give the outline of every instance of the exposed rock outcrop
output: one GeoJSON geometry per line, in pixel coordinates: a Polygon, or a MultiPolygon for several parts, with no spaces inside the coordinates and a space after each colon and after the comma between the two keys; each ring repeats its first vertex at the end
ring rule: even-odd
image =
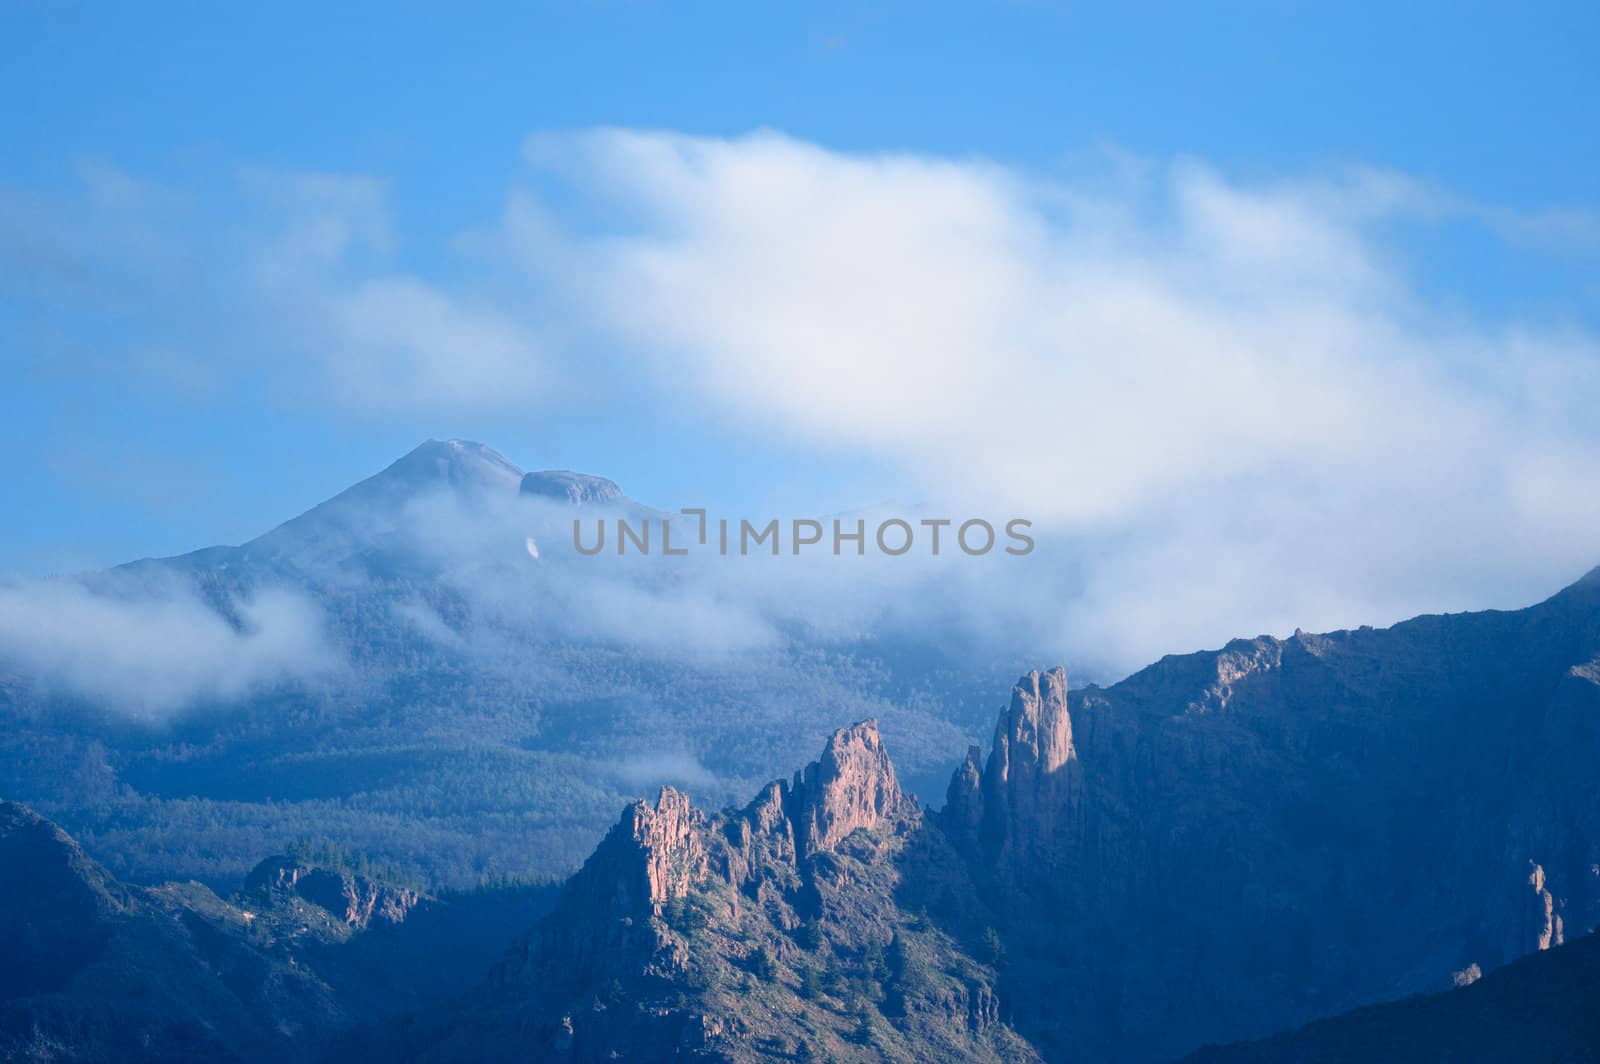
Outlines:
{"type": "Polygon", "coordinates": [[[981,853],[985,860],[1025,874],[1028,867],[1048,862],[1073,843],[1080,806],[1080,775],[1067,700],[1067,676],[1060,667],[1044,673],[1032,672],[1014,687],[1009,708],[1000,716],[987,764],[978,771],[979,750],[974,747],[952,781],[943,820],[956,839],[971,853],[981,853]]]}
{"type": "Polygon", "coordinates": [[[278,892],[295,895],[327,911],[351,928],[363,929],[374,923],[399,925],[423,898],[416,890],[387,885],[349,871],[307,865],[287,857],[278,856],[262,860],[247,878],[244,885],[247,893],[278,892]]]}
{"type": "Polygon", "coordinates": [[[916,816],[915,805],[900,792],[893,767],[885,751],[875,721],[867,721],[833,734],[820,759],[796,775],[787,804],[796,811],[792,829],[800,858],[832,849],[857,830],[873,831],[916,816]]]}
{"type": "MultiPolygon", "coordinates": [[[[1476,1049],[1531,1059],[1573,1060],[1599,1039],[1587,1017],[1595,983],[1591,932],[1600,919],[1600,571],[1527,611],[1421,618],[1387,629],[1234,641],[1218,651],[1168,658],[1112,687],[1069,689],[1062,669],[1022,677],[1000,714],[989,756],[974,746],[954,773],[943,812],[927,816],[902,790],[872,721],[835,732],[817,763],[762,788],[747,806],[709,815],[674,788],[629,806],[558,899],[459,1010],[382,1030],[399,1041],[360,1055],[384,1059],[912,1059],[1154,1061],[1360,1009],[1328,1025],[1228,1051],[1220,1060],[1367,1059],[1404,1045],[1403,1059],[1468,1059],[1476,1049]],[[1364,1005],[1457,986],[1404,1015],[1364,1005]]],[[[0,990],[0,1058],[40,1031],[112,1057],[305,1055],[309,1032],[344,1022],[325,960],[349,942],[412,932],[433,903],[295,860],[263,863],[252,882],[260,912],[243,911],[192,885],[140,889],[117,883],[54,826],[18,807],[0,806],[0,949],[27,962],[0,990]]],[[[355,986],[396,954],[378,951],[341,985],[355,986]]],[[[410,972],[427,971],[444,936],[411,953],[410,972]]]]}
{"type": "Polygon", "coordinates": [[[423,1057],[438,1060],[537,1056],[553,1060],[663,1059],[682,1055],[723,1060],[792,1059],[919,1059],[1032,1060],[1035,1053],[1003,1023],[992,970],[967,955],[946,933],[898,908],[896,858],[924,829],[916,802],[901,791],[874,721],[835,732],[820,758],[787,781],[774,781],[742,810],[709,817],[693,808],[682,793],[666,787],[656,802],[633,804],[566,888],[556,908],[500,966],[471,1009],[447,1022],[423,1057]]]}

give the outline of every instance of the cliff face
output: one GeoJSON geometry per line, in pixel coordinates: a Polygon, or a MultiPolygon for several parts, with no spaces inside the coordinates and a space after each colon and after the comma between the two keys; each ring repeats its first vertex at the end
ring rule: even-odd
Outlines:
{"type": "Polygon", "coordinates": [[[1201,1044],[1259,1036],[1310,1018],[1410,993],[1441,989],[1474,964],[1483,972],[1600,924],[1600,793],[1592,766],[1600,761],[1600,578],[1592,577],[1539,606],[1524,611],[1421,618],[1389,629],[1236,641],[1219,652],[1169,658],[1109,689],[1068,690],[1062,671],[1024,677],[1001,717],[986,763],[975,749],[955,774],[939,822],[961,852],[981,898],[977,911],[946,907],[951,921],[993,923],[1006,947],[1001,986],[1021,1032],[1058,1060],[1169,1059],[1201,1044]]]}
{"type": "Polygon", "coordinates": [[[916,819],[916,805],[900,792],[891,762],[884,749],[875,723],[870,721],[834,734],[819,760],[796,775],[786,804],[798,813],[790,828],[794,833],[800,858],[832,849],[858,830],[873,831],[916,819]]]}
{"type": "Polygon", "coordinates": [[[1031,672],[1014,687],[1009,708],[1000,715],[987,764],[980,770],[978,748],[970,749],[967,761],[951,781],[944,820],[958,841],[991,867],[1005,868],[1011,877],[1029,878],[1032,869],[1055,868],[1077,841],[1082,805],[1080,767],[1074,745],[1065,671],[1059,668],[1045,673],[1031,672]]]}
{"type": "Polygon", "coordinates": [[[1033,1059],[1033,1051],[1001,1023],[992,970],[974,960],[927,920],[898,909],[896,857],[923,832],[922,817],[914,801],[901,792],[873,721],[835,732],[821,758],[788,781],[773,782],[743,810],[707,817],[670,787],[654,802],[631,806],[564,891],[559,904],[507,958],[469,1010],[450,1018],[423,1056],[428,1059],[503,1058],[532,1054],[550,1060],[660,1059],[681,1055],[717,1059],[1033,1059]]]}

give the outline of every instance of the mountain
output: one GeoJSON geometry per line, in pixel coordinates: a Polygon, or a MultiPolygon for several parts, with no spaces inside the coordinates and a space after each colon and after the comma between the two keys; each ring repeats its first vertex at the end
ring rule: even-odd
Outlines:
{"type": "Polygon", "coordinates": [[[1387,629],[1234,641],[1219,652],[1170,657],[1109,688],[1068,691],[1064,672],[1030,675],[1015,689],[986,762],[975,749],[954,776],[939,822],[964,858],[982,903],[932,898],[929,912],[953,929],[992,922],[1007,950],[999,987],[1016,1028],[1053,1060],[1168,1060],[1200,1045],[1251,1038],[1374,1002],[1448,987],[1463,970],[1487,970],[1592,930],[1600,918],[1600,701],[1600,575],[1599,570],[1544,603],[1521,611],[1423,617],[1387,629]]]}
{"type": "Polygon", "coordinates": [[[1002,1021],[992,965],[977,961],[921,913],[904,910],[896,902],[908,869],[955,858],[936,844],[914,799],[901,790],[874,721],[835,732],[817,763],[766,787],[746,808],[708,817],[672,788],[631,806],[545,912],[547,892],[512,891],[511,903],[484,891],[442,902],[349,868],[333,855],[290,854],[263,859],[229,901],[196,884],[141,888],[118,883],[57,827],[15,803],[0,804],[0,928],[7,964],[0,990],[0,1060],[628,1059],[770,1059],[1035,1061],[1038,1055],[1002,1021]],[[491,969],[487,945],[511,941],[513,928],[530,926],[491,969]]]}
{"type": "Polygon", "coordinates": [[[438,900],[346,870],[283,857],[264,860],[237,895],[226,901],[197,883],[139,887],[118,882],[57,826],[14,802],[0,804],[0,1060],[144,1061],[317,1060],[337,1033],[442,1001],[471,987],[511,935],[542,912],[548,892],[521,887],[438,900]]]}
{"type": "Polygon", "coordinates": [[[1600,1015],[1593,1006],[1600,993],[1600,936],[1592,933],[1574,942],[1527,956],[1461,988],[1361,1009],[1256,1042],[1205,1049],[1186,1059],[1185,1064],[1330,1064],[1354,1060],[1383,1064],[1442,1064],[1473,1061],[1516,1061],[1522,1064],[1578,1064],[1600,1060],[1600,1015]]]}
{"type": "Polygon", "coordinates": [[[732,558],[709,561],[659,556],[579,556],[573,549],[573,520],[661,521],[662,516],[604,477],[560,470],[526,472],[489,447],[463,440],[430,440],[371,477],[247,543],[138,562],[36,590],[44,614],[78,607],[82,642],[71,667],[44,674],[0,642],[0,791],[55,819],[121,878],[144,882],[194,878],[224,892],[287,839],[305,837],[379,855],[435,888],[466,888],[487,877],[567,874],[590,852],[622,804],[671,783],[716,804],[736,800],[808,756],[811,743],[846,718],[880,718],[908,777],[933,789],[987,719],[987,694],[1021,667],[1020,653],[988,654],[943,637],[918,613],[900,638],[867,621],[834,622],[857,606],[796,571],[791,594],[732,558]],[[170,667],[154,671],[103,644],[128,627],[172,650],[170,667]],[[117,698],[153,685],[168,702],[129,711],[117,698]],[[85,694],[75,675],[103,668],[113,671],[85,694]],[[194,676],[193,693],[175,701],[166,692],[194,676]]]}
{"type": "MultiPolygon", "coordinates": [[[[841,731],[820,764],[790,785],[774,785],[743,811],[705,818],[674,792],[632,809],[570,886],[568,894],[441,1045],[489,1055],[514,1043],[511,1030],[576,1058],[697,1048],[715,1059],[750,1059],[809,1051],[848,1052],[836,1018],[863,1010],[862,1028],[897,1032],[891,984],[863,979],[837,1006],[835,1024],[782,1025],[771,1018],[797,1009],[781,994],[813,961],[777,936],[796,924],[831,956],[858,956],[866,925],[879,942],[913,942],[906,928],[926,928],[943,946],[936,969],[969,973],[934,994],[947,1008],[911,1007],[951,1038],[974,1001],[1047,1060],[1171,1060],[1203,1045],[1257,1037],[1364,1005],[1441,989],[1589,932],[1600,922],[1600,793],[1591,767],[1600,759],[1600,571],[1529,610],[1418,618],[1392,628],[1234,641],[1218,652],[1170,657],[1108,688],[1070,689],[1063,669],[1023,676],[996,722],[991,750],[970,749],[937,813],[880,815],[882,786],[846,788],[830,816],[816,816],[811,779],[888,780],[887,771],[829,772],[839,750],[875,750],[877,736],[841,731]],[[835,863],[841,850],[856,862],[828,894],[807,854],[835,863]],[[808,920],[831,907],[867,917],[863,925],[808,920]]],[[[897,1042],[932,1059],[989,1049],[897,1042]]]]}
{"type": "Polygon", "coordinates": [[[304,848],[259,863],[230,901],[197,886],[134,887],[117,881],[52,824],[9,804],[0,843],[0,945],[24,962],[8,975],[0,1022],[10,1056],[138,1059],[152,1045],[164,1056],[408,1059],[1008,1060],[1095,1061],[1339,1059],[1407,1045],[1406,1059],[1590,1059],[1593,1034],[1579,1008],[1592,995],[1600,852],[1600,571],[1528,610],[1419,618],[1387,629],[1234,641],[1219,651],[1167,658],[1111,687],[1070,688],[1064,669],[1025,674],[998,715],[989,752],[973,749],[951,777],[943,809],[925,810],[904,789],[874,721],[836,730],[818,760],[739,806],[708,814],[675,787],[629,805],[557,896],[474,914],[474,897],[432,899],[364,865],[304,848]]]}
{"type": "Polygon", "coordinates": [[[1038,1055],[1000,1019],[992,968],[974,959],[924,917],[897,905],[908,848],[927,846],[922,812],[900,789],[874,721],[836,731],[819,759],[789,780],[773,782],[742,810],[707,816],[673,788],[629,808],[567,887],[555,907],[507,957],[467,1007],[453,1011],[430,1038],[407,1033],[416,1060],[657,1060],[681,1057],[734,1061],[785,1059],[1031,1061],[1038,1055]]]}
{"type": "Polygon", "coordinates": [[[295,577],[317,581],[366,573],[383,576],[388,566],[402,566],[414,552],[407,538],[407,517],[416,500],[435,496],[463,499],[515,497],[525,474],[494,449],[470,441],[429,439],[383,470],[239,547],[211,547],[173,558],[144,559],[118,567],[114,572],[126,576],[160,576],[171,572],[214,573],[222,583],[243,591],[254,580],[295,577]]]}
{"type": "Polygon", "coordinates": [[[8,801],[0,804],[0,950],[5,959],[4,981],[0,985],[0,1060],[211,1060],[266,1056],[293,1048],[297,1032],[324,1028],[341,1021],[340,1007],[326,986],[285,959],[271,955],[252,944],[246,917],[197,885],[144,889],[122,885],[91,860],[59,827],[8,801]]]}
{"type": "MultiPolygon", "coordinates": [[[[990,750],[970,749],[937,813],[920,811],[900,793],[876,730],[865,724],[837,733],[819,763],[737,811],[702,815],[676,790],[632,807],[570,884],[562,900],[472,1000],[419,1044],[418,1059],[498,1058],[529,1049],[556,1059],[789,1059],[808,1053],[938,1059],[1030,1058],[1076,1062],[1173,1060],[1202,1046],[1260,1037],[1354,1008],[1449,987],[1528,955],[1553,948],[1600,925],[1600,793],[1592,766],[1600,761],[1600,570],[1529,610],[1418,618],[1392,628],[1234,641],[1220,651],[1167,658],[1109,688],[1070,689],[1064,669],[1023,676],[996,722],[990,750]]],[[[1550,995],[1581,994],[1584,975],[1558,964],[1550,995]]]]}
{"type": "Polygon", "coordinates": [[[1387,628],[1236,640],[1215,651],[1167,657],[1111,686],[1072,686],[1064,669],[1025,674],[995,718],[992,675],[1007,659],[942,636],[909,590],[911,626],[888,639],[873,625],[822,627],[788,600],[841,587],[799,579],[753,599],[736,563],[678,567],[659,557],[582,557],[569,547],[572,517],[653,513],[596,477],[524,473],[486,448],[455,441],[426,444],[387,470],[252,542],[95,574],[81,585],[97,604],[188,632],[168,672],[209,676],[190,661],[213,654],[224,678],[259,644],[288,646],[302,617],[339,659],[333,671],[204,687],[160,720],[127,715],[104,683],[90,693],[8,658],[0,666],[0,789],[72,833],[14,813],[15,858],[0,868],[7,955],[30,958],[6,1002],[7,1032],[157,1030],[120,1010],[166,1016],[202,1042],[241,1018],[239,1052],[284,1045],[283,1024],[351,1042],[397,1032],[414,1055],[681,1051],[731,1059],[864,1054],[1139,1062],[1254,1040],[1383,1002],[1437,992],[1590,933],[1600,916],[1600,569],[1529,609],[1421,617],[1387,628]],[[508,873],[565,873],[582,865],[554,909],[480,986],[483,971],[532,914],[451,902],[508,873]],[[845,721],[861,719],[796,779],[770,785],[845,721]],[[946,794],[940,811],[919,809],[910,790],[946,794]]]}

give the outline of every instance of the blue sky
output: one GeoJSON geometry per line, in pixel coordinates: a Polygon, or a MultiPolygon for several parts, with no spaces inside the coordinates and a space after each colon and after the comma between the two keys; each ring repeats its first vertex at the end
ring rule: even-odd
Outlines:
{"type": "Polygon", "coordinates": [[[1417,600],[1513,604],[1600,551],[1591,512],[1568,505],[1597,451],[1585,420],[1600,299],[1600,16],[1592,5],[888,5],[369,5],[236,8],[16,2],[0,17],[0,451],[7,496],[0,548],[5,567],[35,574],[243,540],[314,504],[431,436],[482,439],[526,468],[569,467],[610,475],[647,501],[803,514],[895,498],[1014,508],[1048,495],[1040,520],[1105,537],[1213,548],[1226,531],[1205,508],[1222,493],[1290,538],[1317,504],[1342,505],[1344,538],[1377,537],[1371,557],[1326,577],[1330,619],[1403,608],[1360,589],[1420,569],[1417,600]],[[1486,440],[1495,455],[1521,455],[1485,495],[1467,444],[1421,459],[1382,494],[1367,490],[1383,461],[1299,446],[1296,425],[1221,410],[1166,438],[1186,418],[1138,400],[1141,383],[1168,377],[1155,363],[1083,383],[1036,352],[1096,329],[1093,315],[1058,337],[1042,312],[1070,277],[1120,276],[1131,316],[1146,304],[1133,279],[1159,275],[1175,331],[1156,338],[1108,324],[1098,365],[1148,341],[1189,367],[1207,344],[1270,344],[1307,352],[1280,385],[1269,363],[1228,364],[1240,406],[1287,409],[1349,383],[1350,417],[1313,427],[1333,439],[1400,416],[1359,396],[1446,397],[1380,444],[1416,452],[1414,436],[1486,440]],[[1000,397],[968,425],[909,361],[862,364],[968,333],[981,340],[936,357],[929,378],[960,380],[997,343],[1031,353],[1000,360],[1019,403],[1053,399],[1025,416],[1100,429],[1050,466],[1024,432],[1016,454],[989,445],[1013,430],[1000,397]],[[794,181],[812,198],[807,231],[861,233],[862,248],[818,245],[826,268],[723,298],[772,266],[729,235],[762,230],[742,209],[794,181]],[[1431,526],[1370,517],[1445,476],[1461,522],[1488,523],[1467,499],[1523,516],[1437,563],[1417,564],[1431,526]],[[841,297],[828,281],[860,260],[898,317],[841,297]],[[822,362],[814,393],[789,344],[813,331],[815,344],[855,354],[822,362]],[[1519,550],[1546,559],[1488,583],[1464,576],[1519,550]],[[439,387],[456,350],[476,382],[444,397],[439,387]],[[955,217],[919,256],[882,257],[955,217]],[[986,272],[969,280],[955,270],[970,242],[986,272]],[[1217,339],[1239,300],[1250,304],[1236,337],[1217,339]],[[1376,322],[1372,332],[1324,354],[1324,341],[1376,322]],[[1194,502],[1185,514],[1157,513],[1155,496],[1194,502]],[[1004,308],[1012,290],[1039,294],[1013,317],[1004,308]],[[953,310],[919,332],[920,306],[953,310]],[[859,192],[859,218],[828,215],[859,192]],[[394,385],[401,349],[412,386],[394,385]],[[1281,467],[1238,456],[1285,455],[1281,467]]]}

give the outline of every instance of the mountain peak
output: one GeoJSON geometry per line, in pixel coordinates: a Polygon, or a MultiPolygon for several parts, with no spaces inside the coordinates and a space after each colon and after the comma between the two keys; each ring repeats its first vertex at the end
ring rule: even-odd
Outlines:
{"type": "Polygon", "coordinates": [[[377,475],[393,482],[402,482],[419,486],[441,481],[452,486],[478,486],[504,488],[520,483],[522,471],[498,452],[480,443],[459,439],[439,440],[430,438],[377,475]]]}
{"type": "Polygon", "coordinates": [[[443,487],[464,491],[485,490],[494,493],[515,494],[523,472],[499,453],[482,444],[458,439],[445,440],[429,439],[378,473],[359,482],[322,505],[369,504],[375,502],[399,503],[413,496],[443,487]]]}
{"type": "Polygon", "coordinates": [[[1010,863],[1058,844],[1061,817],[1070,817],[1080,777],[1067,696],[1068,688],[1065,669],[1058,667],[1045,672],[1033,671],[1018,680],[1008,707],[1000,712],[990,755],[980,774],[978,748],[970,748],[966,762],[953,774],[942,816],[956,838],[966,847],[979,849],[991,858],[1010,863]]]}
{"type": "Polygon", "coordinates": [[[607,478],[564,470],[547,470],[528,473],[521,478],[520,494],[576,504],[610,503],[619,500],[624,496],[619,486],[607,478]]]}
{"type": "Polygon", "coordinates": [[[1010,707],[997,724],[994,750],[1001,757],[1000,774],[1005,777],[1012,762],[1020,761],[1041,774],[1054,772],[1072,756],[1072,735],[1067,703],[1067,680],[1065,670],[1059,666],[1044,673],[1033,671],[1019,680],[1013,689],[1010,707]]]}
{"type": "Polygon", "coordinates": [[[796,844],[803,855],[828,850],[860,828],[875,829],[915,806],[901,791],[875,721],[870,719],[836,731],[829,740],[820,759],[795,776],[794,788],[797,804],[796,844]]]}
{"type": "Polygon", "coordinates": [[[406,506],[414,499],[445,489],[463,495],[515,495],[523,472],[495,450],[471,441],[429,439],[380,471],[247,544],[247,548],[276,564],[286,559],[293,563],[343,561],[352,551],[351,540],[370,543],[374,537],[392,532],[406,506]]]}

